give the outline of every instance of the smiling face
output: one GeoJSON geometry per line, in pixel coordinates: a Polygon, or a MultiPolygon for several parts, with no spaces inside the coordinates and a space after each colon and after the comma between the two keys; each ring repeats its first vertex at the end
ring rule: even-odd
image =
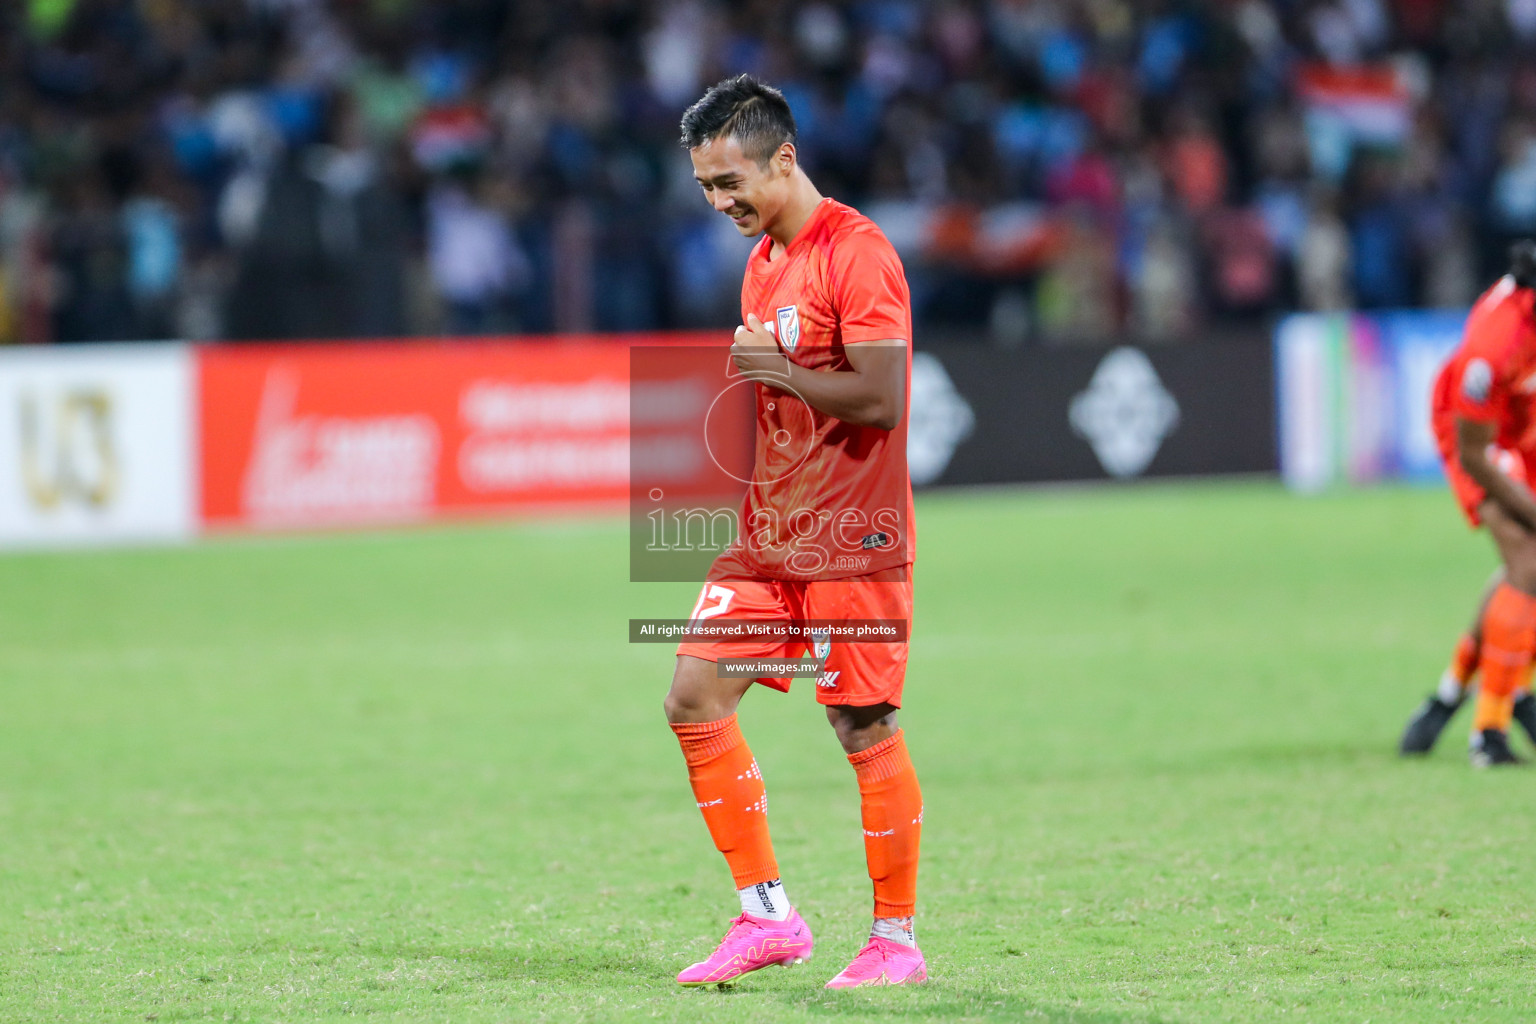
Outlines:
{"type": "Polygon", "coordinates": [[[771,227],[789,199],[792,172],[795,165],[794,145],[785,142],[764,166],[744,153],[738,140],[731,134],[711,140],[689,151],[696,179],[713,207],[731,218],[738,230],[747,238],[759,235],[771,227]]]}

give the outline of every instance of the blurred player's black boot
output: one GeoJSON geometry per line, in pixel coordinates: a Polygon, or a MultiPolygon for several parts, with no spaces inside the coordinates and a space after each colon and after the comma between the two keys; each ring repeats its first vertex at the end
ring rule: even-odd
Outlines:
{"type": "MultiPolygon", "coordinates": [[[[1462,701],[1449,704],[1442,702],[1438,696],[1431,695],[1415,713],[1407,725],[1400,741],[1399,752],[1403,755],[1427,754],[1432,749],[1440,734],[1460,706],[1462,701]]],[[[1536,714],[1536,702],[1531,708],[1536,714]]]]}
{"type": "Polygon", "coordinates": [[[1524,758],[1516,756],[1510,748],[1506,733],[1496,729],[1485,729],[1474,735],[1469,755],[1473,767],[1482,768],[1507,765],[1518,765],[1526,763],[1524,758]]]}
{"type": "Polygon", "coordinates": [[[1516,699],[1513,706],[1513,719],[1518,722],[1532,742],[1536,744],[1536,697],[1529,691],[1524,691],[1516,699]]]}

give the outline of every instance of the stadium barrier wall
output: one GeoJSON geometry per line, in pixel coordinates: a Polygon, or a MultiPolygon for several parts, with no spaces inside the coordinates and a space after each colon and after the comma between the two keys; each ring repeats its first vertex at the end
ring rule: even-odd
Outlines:
{"type": "Polygon", "coordinates": [[[0,348],[0,547],[49,546],[178,540],[192,536],[196,528],[196,481],[193,454],[194,356],[188,345],[163,343],[131,346],[94,345],[36,348],[0,348]]]}
{"type": "Polygon", "coordinates": [[[558,342],[396,343],[205,348],[199,351],[201,522],[209,530],[350,526],[542,508],[622,506],[628,492],[628,348],[593,339],[558,342]]]}
{"type": "Polygon", "coordinates": [[[1191,475],[1272,473],[1277,470],[1273,401],[1273,369],[1269,348],[1262,338],[1144,348],[1129,346],[1005,350],[960,344],[918,353],[914,360],[909,462],[915,484],[959,484],[1098,480],[1191,475]]]}
{"type": "MultiPolygon", "coordinates": [[[[630,495],[631,354],[651,345],[724,347],[720,331],[603,338],[196,346],[177,343],[7,349],[0,357],[0,546],[184,539],[209,531],[332,528],[550,510],[622,510],[630,495]]],[[[1275,455],[1272,368],[1266,344],[1229,343],[1157,348],[1112,347],[1005,351],[959,343],[915,354],[908,463],[917,486],[1274,471],[1275,455]]],[[[673,417],[647,422],[646,443],[670,454],[703,436],[673,417]]]]}
{"type": "Polygon", "coordinates": [[[1431,394],[1436,373],[1459,341],[1467,311],[1404,311],[1373,314],[1297,314],[1280,321],[1273,339],[1281,473],[1288,486],[1301,491],[1317,491],[1334,485],[1396,479],[1429,484],[1444,480],[1429,422],[1431,394]]]}

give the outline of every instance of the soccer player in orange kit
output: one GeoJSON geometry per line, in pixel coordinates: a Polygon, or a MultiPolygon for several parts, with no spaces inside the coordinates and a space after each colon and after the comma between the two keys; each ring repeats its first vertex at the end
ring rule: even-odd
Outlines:
{"type": "Polygon", "coordinates": [[[1508,728],[1518,709],[1524,717],[1536,709],[1528,693],[1533,658],[1536,654],[1536,501],[1528,482],[1536,477],[1536,243],[1525,241],[1512,247],[1511,270],[1476,301],[1469,315],[1462,343],[1439,373],[1433,393],[1432,424],[1451,489],[1472,527],[1486,526],[1500,556],[1503,575],[1495,577],[1473,630],[1463,637],[1441,687],[1412,718],[1399,747],[1405,753],[1427,752],[1455,709],[1474,673],[1481,678],[1472,728],[1471,761],[1480,767],[1521,763],[1508,744],[1508,728]]]}
{"type": "MultiPolygon", "coordinates": [[[[909,289],[896,251],[873,223],[846,205],[821,196],[798,162],[794,119],[781,93],[744,75],[716,84],[682,116],[682,140],[705,198],[747,237],[764,236],[749,255],[742,288],[742,319],[728,357],[735,374],[755,382],[756,430],[753,477],[743,503],[738,541],[716,558],[691,616],[694,623],[723,616],[738,620],[910,620],[913,541],[910,482],[905,461],[912,327],[909,289]]],[[[787,691],[785,678],[728,678],[716,667],[721,657],[795,657],[811,646],[822,663],[815,691],[857,778],[875,913],[868,942],[828,987],[922,982],[927,970],[913,927],[923,797],[897,720],[907,659],[907,644],[816,639],[813,645],[775,641],[683,642],[665,704],[666,716],[681,745],[696,803],[733,876],[742,909],[713,955],[678,974],[683,985],[719,984],[766,966],[801,962],[812,953],[812,933],[785,895],[768,830],[764,780],[737,724],[737,704],[754,682],[787,691]]]]}
{"type": "MultiPolygon", "coordinates": [[[[1458,640],[1449,664],[1442,674],[1437,686],[1417,709],[1405,727],[1399,746],[1399,752],[1406,756],[1429,754],[1442,731],[1474,690],[1481,653],[1483,618],[1490,600],[1506,579],[1502,568],[1495,571],[1481,599],[1470,627],[1458,640]]],[[[1512,715],[1532,742],[1536,744],[1536,699],[1528,683],[1518,690],[1512,708],[1512,715]]],[[[1504,465],[1517,474],[1521,472],[1512,458],[1505,458],[1504,465]]],[[[1472,754],[1476,757],[1479,734],[1474,733],[1472,754]]]]}

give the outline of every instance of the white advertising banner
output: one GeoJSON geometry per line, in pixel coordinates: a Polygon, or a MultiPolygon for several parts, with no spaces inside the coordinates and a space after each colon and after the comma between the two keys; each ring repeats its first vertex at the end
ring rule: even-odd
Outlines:
{"type": "Polygon", "coordinates": [[[184,539],[195,532],[194,365],[191,347],[179,343],[0,348],[0,546],[52,546],[184,539]]]}

